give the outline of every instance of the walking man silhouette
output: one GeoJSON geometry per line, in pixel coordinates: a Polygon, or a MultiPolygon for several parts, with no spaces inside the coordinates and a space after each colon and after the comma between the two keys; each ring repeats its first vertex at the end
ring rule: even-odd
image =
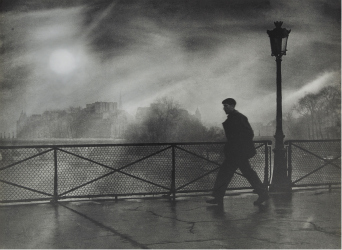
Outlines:
{"type": "Polygon", "coordinates": [[[236,102],[233,98],[228,98],[222,101],[223,109],[227,115],[227,118],[223,125],[227,141],[224,148],[225,159],[220,168],[216,178],[212,195],[214,198],[206,201],[207,203],[212,204],[223,205],[223,198],[227,188],[236,170],[239,168],[243,175],[255,190],[259,197],[254,203],[254,205],[260,205],[269,198],[267,190],[262,183],[257,174],[252,168],[248,160],[253,157],[256,153],[253,141],[254,134],[246,116],[235,110],[236,102]]]}

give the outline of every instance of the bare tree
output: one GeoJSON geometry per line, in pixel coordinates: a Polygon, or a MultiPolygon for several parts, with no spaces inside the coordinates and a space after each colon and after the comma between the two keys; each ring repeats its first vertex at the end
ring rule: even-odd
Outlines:
{"type": "Polygon", "coordinates": [[[133,142],[182,142],[186,141],[190,142],[197,141],[213,141],[220,140],[223,134],[223,130],[215,129],[214,128],[208,129],[193,115],[189,114],[187,110],[183,109],[179,103],[172,98],[164,97],[153,102],[148,109],[148,111],[143,117],[139,116],[140,123],[132,124],[128,127],[125,137],[128,141],[133,142]]]}
{"type": "Polygon", "coordinates": [[[156,102],[152,103],[150,111],[147,118],[144,122],[148,132],[151,141],[158,142],[165,142],[170,141],[172,134],[173,130],[180,118],[181,113],[180,104],[172,98],[167,97],[163,97],[156,100],[156,102]]]}
{"type": "Polygon", "coordinates": [[[293,127],[300,128],[294,124],[300,123],[302,127],[306,127],[308,139],[318,139],[340,137],[341,101],[341,97],[340,84],[335,86],[329,86],[322,88],[317,94],[309,93],[299,100],[297,104],[293,108],[290,113],[286,115],[286,121],[287,129],[293,134],[293,127]],[[296,113],[298,117],[294,119],[293,113],[296,113]]]}

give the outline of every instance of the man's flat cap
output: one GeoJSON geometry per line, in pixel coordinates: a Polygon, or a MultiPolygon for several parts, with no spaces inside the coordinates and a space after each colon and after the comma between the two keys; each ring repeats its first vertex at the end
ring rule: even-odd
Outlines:
{"type": "Polygon", "coordinates": [[[236,105],[236,101],[232,98],[228,98],[224,100],[223,99],[222,104],[234,105],[235,106],[236,105]]]}

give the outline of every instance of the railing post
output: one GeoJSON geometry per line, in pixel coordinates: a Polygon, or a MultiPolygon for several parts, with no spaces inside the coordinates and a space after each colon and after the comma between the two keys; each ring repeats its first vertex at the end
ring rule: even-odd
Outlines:
{"type": "Polygon", "coordinates": [[[269,170],[268,172],[269,164],[269,157],[268,152],[269,150],[267,142],[264,143],[265,149],[265,161],[264,178],[264,185],[268,190],[269,182],[269,170]]]}
{"type": "Polygon", "coordinates": [[[176,191],[175,184],[175,174],[176,176],[175,169],[175,148],[173,144],[172,146],[172,177],[171,188],[171,192],[173,196],[173,200],[175,200],[176,191]]]}
{"type": "Polygon", "coordinates": [[[53,201],[55,204],[58,200],[58,177],[57,160],[57,150],[58,149],[54,148],[54,177],[54,190],[53,201]]]}
{"type": "Polygon", "coordinates": [[[291,141],[288,141],[287,153],[288,159],[288,178],[291,182],[292,184],[292,145],[291,141]]]}
{"type": "Polygon", "coordinates": [[[272,145],[271,147],[272,143],[271,141],[270,145],[268,145],[269,161],[269,171],[270,169],[269,176],[269,181],[270,179],[269,185],[270,187],[271,179],[273,174],[272,169],[272,145]]]}

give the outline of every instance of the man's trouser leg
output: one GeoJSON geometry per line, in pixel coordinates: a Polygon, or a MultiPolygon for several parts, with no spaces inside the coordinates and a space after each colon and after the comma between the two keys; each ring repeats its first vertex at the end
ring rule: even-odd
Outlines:
{"type": "Polygon", "coordinates": [[[230,159],[225,159],[221,166],[217,175],[212,196],[218,199],[222,199],[224,197],[225,193],[226,190],[234,174],[238,167],[238,165],[234,163],[235,162],[230,159]]]}
{"type": "Polygon", "coordinates": [[[241,158],[243,159],[239,159],[239,168],[243,175],[248,181],[251,185],[256,191],[259,195],[265,192],[266,190],[266,189],[260,179],[256,172],[253,170],[248,160],[249,159],[245,159],[241,158]]]}

